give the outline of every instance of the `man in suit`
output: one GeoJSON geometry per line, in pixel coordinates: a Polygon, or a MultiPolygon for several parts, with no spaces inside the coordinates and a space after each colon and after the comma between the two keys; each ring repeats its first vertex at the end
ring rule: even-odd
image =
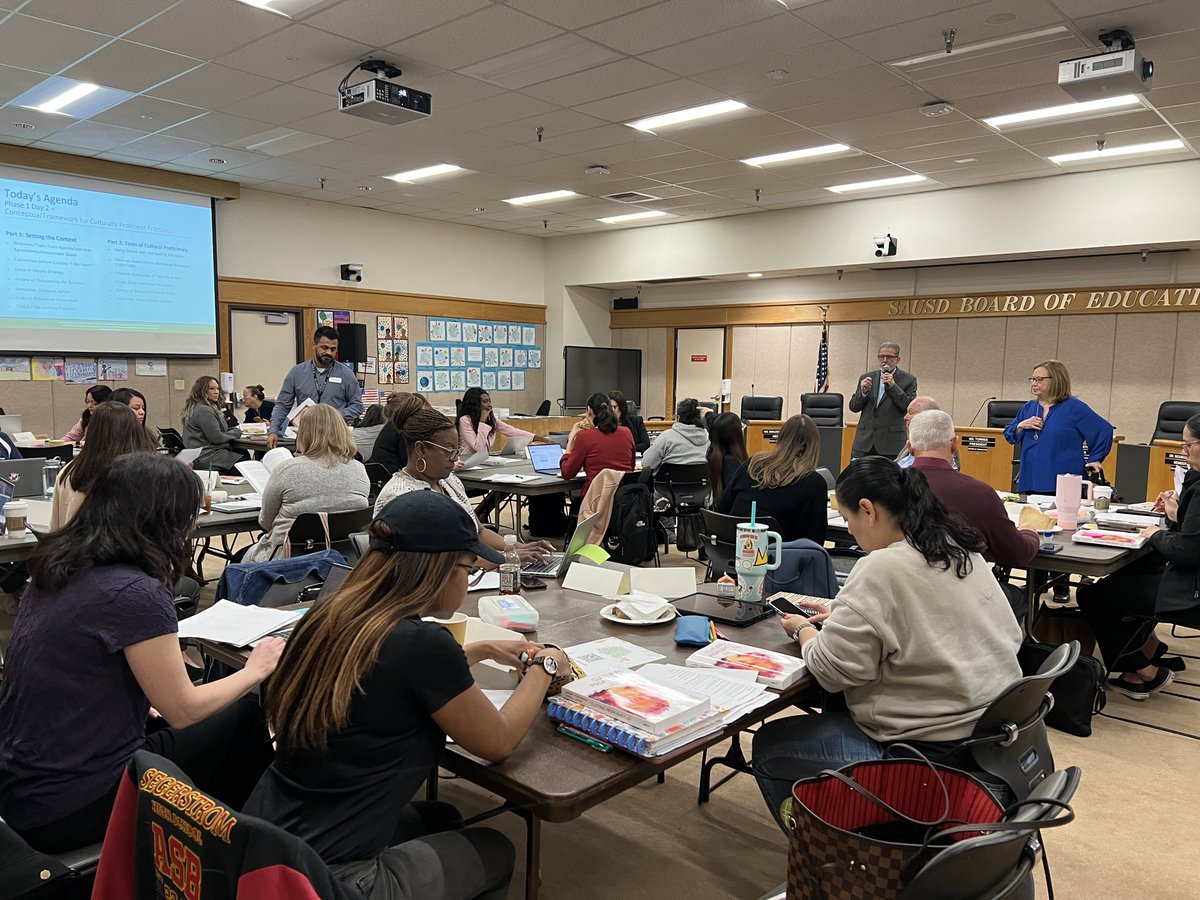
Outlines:
{"type": "Polygon", "coordinates": [[[852,449],[852,459],[870,455],[882,455],[895,458],[905,446],[906,432],[904,418],[909,404],[917,395],[917,377],[900,369],[900,346],[892,341],[879,345],[878,356],[879,369],[860,375],[858,388],[851,397],[849,403],[850,412],[860,413],[855,440],[852,449]]]}

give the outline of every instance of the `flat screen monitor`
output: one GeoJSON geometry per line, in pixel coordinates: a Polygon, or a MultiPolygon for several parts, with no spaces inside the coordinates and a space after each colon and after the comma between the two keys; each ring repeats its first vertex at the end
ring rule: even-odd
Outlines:
{"type": "Polygon", "coordinates": [[[0,169],[0,353],[99,356],[143,355],[164,356],[215,356],[217,352],[217,300],[213,202],[210,197],[142,186],[10,167],[0,169]]]}
{"type": "Polygon", "coordinates": [[[581,408],[586,406],[588,398],[595,392],[607,393],[614,390],[621,390],[627,400],[642,405],[641,390],[641,350],[572,346],[566,346],[564,350],[564,403],[567,408],[581,408]]]}

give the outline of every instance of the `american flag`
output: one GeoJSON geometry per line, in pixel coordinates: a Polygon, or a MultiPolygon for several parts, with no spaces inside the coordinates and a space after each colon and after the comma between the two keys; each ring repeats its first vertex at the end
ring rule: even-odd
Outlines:
{"type": "Polygon", "coordinates": [[[829,386],[828,335],[828,325],[823,325],[822,335],[818,353],[815,382],[815,393],[828,392],[829,386]]]}
{"type": "Polygon", "coordinates": [[[380,400],[378,389],[371,389],[370,388],[362,390],[362,402],[366,405],[378,404],[380,400]]]}

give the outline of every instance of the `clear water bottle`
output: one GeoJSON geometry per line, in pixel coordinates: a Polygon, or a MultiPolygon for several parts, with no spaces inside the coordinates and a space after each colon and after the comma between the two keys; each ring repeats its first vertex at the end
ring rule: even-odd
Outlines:
{"type": "Polygon", "coordinates": [[[52,457],[47,459],[42,468],[43,488],[43,499],[47,501],[52,501],[54,497],[54,493],[56,482],[62,467],[62,461],[56,457],[52,457]]]}
{"type": "Polygon", "coordinates": [[[506,595],[518,595],[520,591],[520,573],[521,565],[517,550],[517,535],[509,534],[504,536],[504,562],[499,566],[500,582],[500,593],[506,595]]]}

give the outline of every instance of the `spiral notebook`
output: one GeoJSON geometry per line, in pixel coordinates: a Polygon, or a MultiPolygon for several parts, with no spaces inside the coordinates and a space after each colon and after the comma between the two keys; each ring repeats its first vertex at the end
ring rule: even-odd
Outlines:
{"type": "Polygon", "coordinates": [[[560,697],[549,700],[548,713],[550,718],[587,733],[618,748],[644,758],[655,758],[663,756],[704,737],[719,732],[723,727],[723,717],[719,710],[712,710],[686,723],[682,723],[661,736],[652,735],[637,729],[630,725],[592,709],[582,704],[560,697]]]}

